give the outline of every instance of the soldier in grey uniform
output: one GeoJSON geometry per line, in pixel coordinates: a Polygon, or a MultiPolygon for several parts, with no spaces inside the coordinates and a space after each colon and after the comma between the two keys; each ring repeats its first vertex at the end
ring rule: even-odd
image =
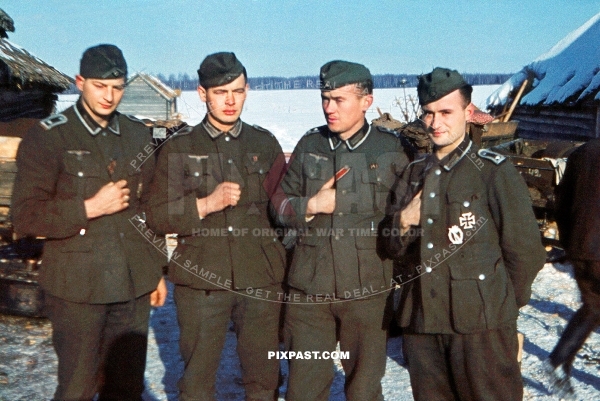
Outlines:
{"type": "Polygon", "coordinates": [[[564,175],[557,189],[556,215],[560,236],[560,240],[573,267],[575,277],[580,291],[582,304],[570,320],[555,347],[545,362],[545,367],[551,381],[550,390],[562,399],[576,399],[575,391],[570,381],[573,365],[576,356],[588,337],[600,324],[600,249],[599,245],[600,209],[600,139],[592,139],[578,148],[569,156],[564,175]]]}
{"type": "Polygon", "coordinates": [[[174,294],[181,334],[180,347],[185,365],[184,374],[179,383],[181,401],[214,400],[216,374],[230,319],[234,324],[247,400],[272,400],[277,398],[279,363],[275,358],[268,359],[268,352],[278,351],[280,304],[277,299],[284,273],[285,251],[270,223],[268,215],[269,195],[276,189],[285,166],[285,159],[277,139],[265,129],[244,123],[240,118],[248,90],[246,70],[233,53],[221,52],[207,56],[200,65],[198,92],[208,111],[204,120],[190,131],[178,133],[168,140],[161,151],[151,191],[153,195],[148,216],[149,225],[160,233],[178,233],[177,244],[170,261],[169,277],[175,284],[174,294]]]}
{"type": "Polygon", "coordinates": [[[13,191],[12,210],[15,232],[22,236],[46,237],[39,281],[45,292],[46,312],[52,323],[54,347],[58,357],[58,386],[54,396],[56,400],[91,400],[99,390],[101,400],[140,400],[144,387],[143,381],[150,305],[162,305],[166,296],[166,288],[162,275],[163,258],[140,233],[139,216],[143,215],[141,199],[150,182],[154,166],[152,154],[146,155],[144,164],[137,163],[138,155],[152,148],[150,130],[140,122],[116,112],[125,87],[127,67],[121,51],[114,45],[99,45],[87,49],[81,59],[80,74],[76,76],[76,85],[82,94],[76,104],[62,113],[43,120],[24,136],[17,155],[18,171],[13,191]]]}
{"type": "Polygon", "coordinates": [[[384,224],[388,240],[385,244],[390,257],[397,261],[394,280],[399,285],[397,318],[403,331],[403,344],[415,400],[520,400],[523,396],[523,388],[517,356],[518,346],[516,324],[519,308],[527,304],[531,293],[531,285],[537,273],[544,266],[545,256],[526,185],[512,164],[499,154],[477,147],[465,133],[466,123],[474,110],[470,99],[472,89],[457,71],[436,67],[432,72],[420,77],[417,90],[423,113],[422,119],[434,144],[434,152],[411,163],[397,184],[390,213],[393,217],[384,224]]]}
{"type": "MultiPolygon", "coordinates": [[[[275,195],[273,212],[279,223],[298,234],[287,280],[290,289],[287,298],[284,332],[289,350],[305,355],[311,352],[330,352],[336,350],[337,334],[342,352],[349,352],[349,359],[342,360],[346,377],[345,393],[348,400],[372,401],[382,399],[381,384],[386,362],[386,332],[382,320],[392,272],[392,262],[382,260],[376,250],[378,225],[384,216],[387,196],[396,175],[405,168],[409,160],[401,141],[393,132],[368,124],[364,116],[373,102],[373,80],[368,68],[360,64],[337,60],[324,64],[320,70],[322,106],[327,124],[310,130],[301,138],[291,157],[288,170],[281,185],[282,192],[275,195]]],[[[290,360],[290,372],[286,400],[327,400],[333,378],[332,359],[297,359],[290,360]]]]}

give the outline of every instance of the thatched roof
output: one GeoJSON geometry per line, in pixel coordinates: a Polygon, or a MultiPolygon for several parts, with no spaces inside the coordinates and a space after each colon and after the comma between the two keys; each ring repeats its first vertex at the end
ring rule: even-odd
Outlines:
{"type": "Polygon", "coordinates": [[[570,33],[560,41],[548,52],[540,56],[513,76],[488,98],[488,108],[506,104],[507,100],[518,90],[527,78],[528,82],[526,91],[519,104],[530,106],[546,106],[560,104],[576,104],[585,100],[600,101],[600,13],[598,13],[579,28],[570,33]]]}
{"type": "Polygon", "coordinates": [[[133,80],[139,79],[143,81],[151,87],[158,93],[166,100],[172,100],[179,96],[180,93],[172,89],[157,78],[151,75],[145,73],[137,73],[128,80],[127,84],[129,85],[133,80]]]}
{"type": "Polygon", "coordinates": [[[74,81],[70,78],[19,46],[12,43],[6,39],[0,39],[0,87],[4,87],[12,89],[28,89],[34,87],[45,87],[57,92],[67,89],[74,81]]]}

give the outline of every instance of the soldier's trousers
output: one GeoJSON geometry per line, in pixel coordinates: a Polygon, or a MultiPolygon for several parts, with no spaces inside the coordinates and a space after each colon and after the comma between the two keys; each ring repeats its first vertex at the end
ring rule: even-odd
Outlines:
{"type": "Polygon", "coordinates": [[[600,326],[600,262],[596,261],[574,260],[572,262],[574,268],[575,278],[579,287],[583,304],[569,322],[559,341],[549,357],[551,364],[555,367],[562,365],[567,373],[570,373],[573,362],[577,353],[593,330],[600,326]]]}
{"type": "Polygon", "coordinates": [[[516,324],[493,330],[489,330],[472,334],[403,334],[403,352],[407,361],[414,400],[419,401],[519,401],[523,399],[523,386],[520,369],[517,359],[518,347],[516,324]]]}
{"type": "Polygon", "coordinates": [[[128,302],[108,304],[88,304],[71,302],[46,294],[45,303],[45,311],[52,324],[52,340],[58,359],[58,385],[54,396],[54,400],[67,401],[90,401],[96,393],[100,393],[99,401],[140,401],[144,388],[144,373],[145,369],[150,301],[149,294],[128,302]]]}
{"type": "MultiPolygon", "coordinates": [[[[230,321],[232,319],[237,339],[237,350],[241,365],[243,382],[246,393],[246,400],[269,401],[276,399],[279,380],[279,361],[274,358],[268,359],[268,351],[279,351],[279,335],[280,303],[268,301],[261,298],[248,296],[245,291],[238,292],[221,290],[217,291],[198,290],[176,284],[174,294],[180,331],[180,350],[184,363],[184,373],[178,384],[180,392],[179,401],[207,401],[215,399],[215,383],[221,355],[230,321]]],[[[273,295],[282,288],[273,287],[266,289],[273,295]]]]}
{"type": "MultiPolygon", "coordinates": [[[[349,359],[341,359],[345,374],[345,392],[347,401],[374,401],[383,400],[381,382],[385,372],[386,356],[386,331],[383,327],[383,318],[387,292],[360,300],[354,300],[332,303],[287,303],[284,330],[286,346],[289,350],[302,353],[318,351],[320,356],[324,351],[331,352],[336,350],[336,332],[339,336],[340,351],[349,353],[349,359]]],[[[334,378],[333,359],[299,359],[291,358],[289,362],[289,380],[286,401],[325,401],[329,399],[330,387],[334,378]]],[[[306,299],[306,295],[300,292],[300,298],[306,299]]]]}

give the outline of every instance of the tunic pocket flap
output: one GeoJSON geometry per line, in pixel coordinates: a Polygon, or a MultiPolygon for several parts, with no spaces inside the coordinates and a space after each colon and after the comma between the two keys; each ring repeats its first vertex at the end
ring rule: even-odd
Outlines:
{"type": "Polygon", "coordinates": [[[64,170],[68,174],[80,177],[96,177],[100,176],[100,166],[93,160],[90,152],[83,150],[68,150],[63,157],[64,170]]]}
{"type": "Polygon", "coordinates": [[[247,156],[244,162],[248,174],[258,173],[259,174],[264,174],[268,171],[269,167],[268,162],[261,159],[260,154],[252,153],[247,156]]]}
{"type": "Polygon", "coordinates": [[[491,254],[473,252],[473,251],[466,250],[464,251],[459,251],[458,254],[451,258],[448,262],[450,269],[451,278],[454,280],[486,280],[486,278],[490,277],[495,273],[497,264],[501,259],[499,256],[491,254]]]}
{"type": "Polygon", "coordinates": [[[448,203],[463,203],[468,202],[470,203],[481,198],[481,196],[479,193],[471,191],[460,191],[454,192],[449,190],[446,194],[446,198],[448,203]]]}

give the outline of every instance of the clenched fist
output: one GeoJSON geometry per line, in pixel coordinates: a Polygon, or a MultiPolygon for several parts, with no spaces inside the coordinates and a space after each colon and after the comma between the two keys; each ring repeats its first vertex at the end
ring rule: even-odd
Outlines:
{"type": "Polygon", "coordinates": [[[117,182],[111,182],[105,185],[92,197],[84,201],[87,218],[91,219],[105,215],[110,215],[126,209],[129,205],[130,195],[129,197],[130,191],[127,187],[127,180],[121,180],[117,182]]]}
{"type": "Polygon", "coordinates": [[[306,212],[308,218],[309,217],[321,213],[326,214],[330,214],[334,212],[336,204],[336,191],[333,187],[335,183],[335,177],[333,177],[325,183],[321,188],[318,193],[309,199],[306,212]]]}
{"type": "Polygon", "coordinates": [[[204,198],[197,199],[197,205],[199,217],[202,218],[206,217],[210,213],[218,212],[229,206],[236,206],[241,196],[241,190],[239,184],[232,182],[223,182],[218,184],[211,194],[204,198]]]}

